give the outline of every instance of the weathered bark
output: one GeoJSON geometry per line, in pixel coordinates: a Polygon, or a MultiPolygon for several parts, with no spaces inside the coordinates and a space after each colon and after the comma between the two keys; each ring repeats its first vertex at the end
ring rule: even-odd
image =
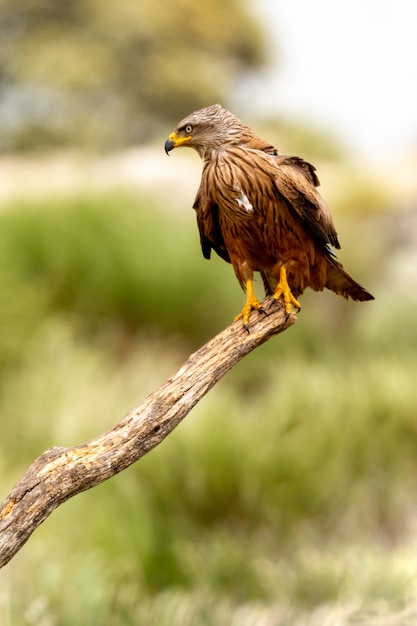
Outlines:
{"type": "Polygon", "coordinates": [[[175,375],[145,399],[143,403],[128,414],[111,430],[84,444],[70,448],[56,447],[50,448],[33,462],[0,506],[0,567],[4,566],[19,550],[38,526],[61,504],[73,496],[99,484],[132,464],[161,442],[179,423],[218,380],[248,353],[295,322],[297,317],[294,312],[287,320],[280,303],[271,303],[271,299],[264,304],[270,313],[267,317],[259,312],[253,312],[251,318],[251,331],[248,335],[240,321],[232,324],[191,355],[175,375]]]}

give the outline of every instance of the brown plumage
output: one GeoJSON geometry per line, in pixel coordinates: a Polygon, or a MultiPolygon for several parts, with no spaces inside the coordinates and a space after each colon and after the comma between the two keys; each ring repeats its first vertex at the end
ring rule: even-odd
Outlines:
{"type": "Polygon", "coordinates": [[[194,204],[204,257],[209,259],[212,249],[226,261],[231,262],[240,284],[247,293],[246,305],[236,319],[242,318],[247,330],[251,310],[262,308],[253,291],[253,275],[255,271],[261,272],[267,296],[271,294],[276,298],[283,296],[286,312],[290,312],[292,306],[300,307],[297,299],[307,286],[319,292],[325,287],[343,296],[362,301],[374,299],[372,295],[351,278],[329,248],[341,248],[329,209],[317,189],[319,182],[314,167],[299,157],[279,155],[274,147],[257,136],[230,112],[217,104],[192,113],[180,122],[165,144],[166,153],[178,146],[193,147],[204,161],[201,183],[194,204]]]}

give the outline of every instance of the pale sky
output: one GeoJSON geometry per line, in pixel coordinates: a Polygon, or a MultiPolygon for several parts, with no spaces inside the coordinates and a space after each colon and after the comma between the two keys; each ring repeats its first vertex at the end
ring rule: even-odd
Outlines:
{"type": "Polygon", "coordinates": [[[402,155],[412,151],[417,152],[417,0],[352,0],[343,3],[331,0],[251,0],[256,12],[264,17],[264,26],[269,34],[276,61],[273,67],[263,74],[263,89],[251,89],[247,105],[254,111],[285,114],[295,119],[299,117],[335,129],[349,149],[372,161],[389,160],[396,154],[402,155]]]}

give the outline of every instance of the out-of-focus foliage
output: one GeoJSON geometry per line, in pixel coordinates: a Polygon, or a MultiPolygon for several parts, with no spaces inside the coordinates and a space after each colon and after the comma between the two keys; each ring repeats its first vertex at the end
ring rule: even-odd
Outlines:
{"type": "MultiPolygon", "coordinates": [[[[282,626],[289,624],[380,624],[379,610],[394,616],[390,624],[415,623],[396,615],[416,608],[417,596],[415,497],[417,482],[415,296],[398,292],[398,280],[387,279],[383,263],[387,250],[378,258],[378,285],[361,241],[365,227],[357,213],[351,229],[345,217],[341,259],[377,297],[372,304],[349,303],[331,293],[304,293],[298,321],[292,328],[252,353],[204,398],[182,424],[160,446],[124,473],[61,506],[34,534],[26,546],[0,574],[0,623],[5,626],[84,625],[220,626],[240,623],[282,626]]],[[[173,374],[194,346],[225,326],[242,305],[244,297],[229,265],[214,257],[209,263],[202,258],[193,214],[163,210],[154,198],[116,192],[13,202],[0,211],[0,413],[2,420],[0,443],[0,487],[4,497],[29,463],[51,445],[77,445],[112,427],[123,415],[173,374]]]]}
{"type": "Polygon", "coordinates": [[[122,145],[146,139],[163,125],[167,126],[194,109],[224,98],[236,79],[264,62],[265,56],[260,29],[254,17],[239,0],[207,0],[203,2],[180,0],[172,3],[161,0],[68,0],[62,3],[51,0],[3,0],[0,6],[0,91],[3,103],[0,108],[1,140],[0,149],[20,149],[56,144],[109,146],[122,145]]]}
{"type": "Polygon", "coordinates": [[[182,335],[194,345],[203,341],[233,318],[233,311],[226,312],[235,293],[237,310],[243,297],[230,266],[226,267],[220,259],[209,263],[202,258],[193,214],[176,214],[165,212],[150,198],[137,199],[133,194],[116,192],[86,196],[80,195],[37,201],[19,201],[0,214],[0,326],[8,331],[0,334],[0,364],[20,355],[27,341],[44,319],[56,314],[70,315],[88,335],[110,327],[117,327],[125,337],[145,328],[168,334],[182,335]],[[213,294],[217,291],[219,304],[213,307],[213,294]]]}
{"type": "MultiPolygon", "coordinates": [[[[357,322],[343,343],[327,333],[311,333],[309,347],[295,338],[304,331],[301,322],[248,357],[198,405],[179,428],[139,463],[101,486],[71,500],[41,526],[0,578],[2,597],[10,612],[4,626],[55,624],[86,626],[90,624],[177,626],[220,626],[240,622],[276,626],[291,624],[381,624],[377,617],[379,609],[394,614],[414,605],[417,597],[414,513],[417,469],[415,349],[400,328],[392,334],[399,313],[394,312],[376,323],[372,315],[357,322]],[[315,621],[300,620],[302,613],[319,615],[315,621]],[[363,621],[352,619],[360,609],[364,614],[363,621]],[[375,335],[386,337],[385,346],[375,340],[375,335]]],[[[119,354],[111,353],[112,335],[103,330],[100,337],[86,338],[68,317],[54,314],[28,340],[19,366],[2,373],[0,388],[0,412],[4,416],[0,446],[0,486],[4,495],[30,461],[51,445],[75,445],[107,429],[173,373],[182,360],[180,344],[143,329],[119,354]]],[[[408,311],[410,322],[415,318],[415,308],[408,311]]],[[[390,624],[414,623],[393,619],[390,624]]],[[[306,305],[303,316],[311,315],[306,305]]]]}
{"type": "MultiPolygon", "coordinates": [[[[203,259],[193,211],[181,212],[166,211],[153,199],[145,195],[140,197],[128,192],[113,191],[105,193],[77,194],[38,200],[15,200],[0,213],[0,327],[7,331],[0,334],[0,365],[20,356],[27,342],[44,320],[56,315],[70,316],[89,337],[107,329],[116,327],[123,336],[133,336],[139,331],[153,329],[162,334],[181,336],[188,346],[197,346],[230,322],[243,305],[244,297],[231,267],[214,254],[210,261],[203,259]]],[[[320,332],[311,311],[315,308],[321,322],[327,318],[336,333],[343,333],[350,316],[350,304],[332,294],[313,294],[308,290],[303,299],[312,298],[309,315],[299,317],[297,338],[304,327],[302,342],[305,350],[309,344],[308,334],[320,332]],[[331,321],[337,310],[336,321],[331,321]]],[[[373,265],[363,268],[360,262],[348,256],[349,249],[340,256],[348,268],[358,265],[355,275],[367,286],[372,277],[373,265]]],[[[262,282],[257,275],[254,282],[259,298],[263,296],[262,282]]],[[[354,235],[360,251],[360,227],[354,235]]]]}

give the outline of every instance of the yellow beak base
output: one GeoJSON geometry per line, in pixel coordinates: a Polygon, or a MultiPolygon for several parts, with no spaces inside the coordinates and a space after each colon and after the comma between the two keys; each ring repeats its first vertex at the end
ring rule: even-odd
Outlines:
{"type": "Polygon", "coordinates": [[[178,147],[191,140],[193,138],[190,136],[181,137],[183,136],[177,136],[176,133],[170,133],[169,137],[165,143],[165,151],[167,154],[173,149],[178,147]]]}

